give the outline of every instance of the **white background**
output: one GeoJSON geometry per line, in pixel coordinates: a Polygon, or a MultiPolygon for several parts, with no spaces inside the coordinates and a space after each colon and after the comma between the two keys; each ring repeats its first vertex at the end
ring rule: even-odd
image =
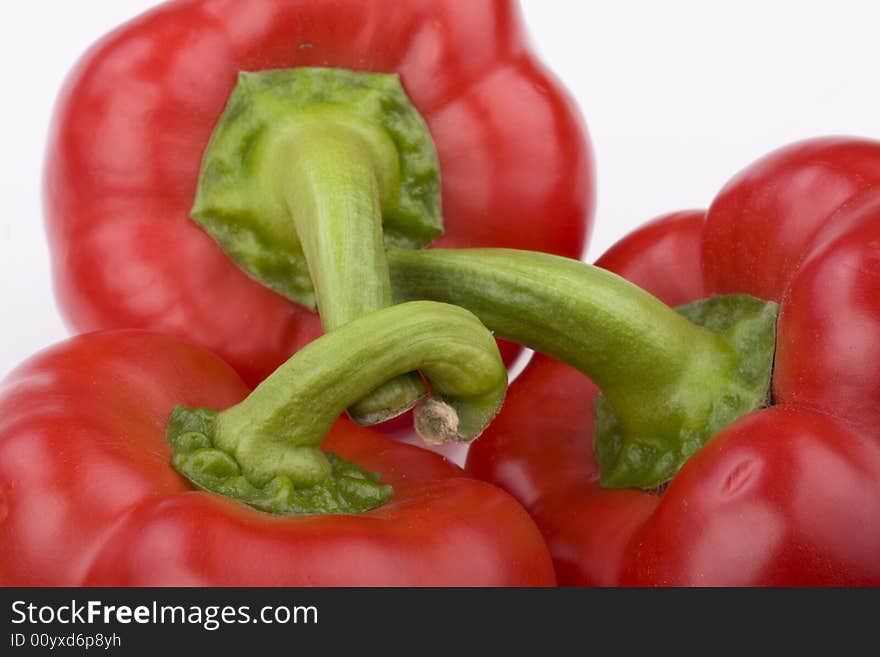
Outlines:
{"type": "MultiPolygon", "coordinates": [[[[577,97],[590,129],[597,156],[599,201],[596,226],[588,255],[590,261],[631,228],[662,212],[705,205],[733,173],[772,148],[800,138],[835,133],[880,137],[880,87],[878,83],[880,3],[875,0],[802,1],[742,0],[735,2],[667,0],[585,2],[570,0],[521,0],[536,50],[577,97]]],[[[0,221],[0,376],[37,349],[63,338],[67,333],[54,307],[40,207],[40,179],[45,137],[53,102],[63,78],[81,52],[104,32],[156,3],[150,0],[1,0],[0,5],[0,61],[2,65],[0,116],[0,196],[3,215],[0,221]]]]}

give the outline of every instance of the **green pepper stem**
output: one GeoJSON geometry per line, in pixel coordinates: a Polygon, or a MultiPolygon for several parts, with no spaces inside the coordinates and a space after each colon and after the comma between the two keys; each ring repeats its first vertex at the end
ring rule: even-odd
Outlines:
{"type": "Polygon", "coordinates": [[[423,370],[431,385],[432,401],[416,408],[416,425],[426,432],[425,440],[453,439],[467,441],[479,435],[498,411],[506,390],[506,371],[491,333],[471,313],[461,308],[433,302],[412,302],[393,306],[365,315],[308,344],[265,380],[242,402],[217,414],[214,426],[214,443],[236,459],[244,475],[258,486],[277,476],[286,476],[298,486],[315,485],[327,476],[331,468],[319,445],[337,417],[345,408],[391,377],[417,369],[423,370]]]}
{"type": "Polygon", "coordinates": [[[722,333],[692,323],[654,297],[611,272],[572,260],[546,254],[502,249],[483,249],[406,251],[391,248],[388,255],[395,295],[399,299],[435,299],[467,308],[500,337],[520,343],[561,360],[584,372],[598,385],[614,413],[615,427],[603,422],[615,445],[613,463],[604,463],[603,484],[652,487],[668,479],[707,438],[706,426],[716,427],[764,402],[768,388],[772,357],[750,343],[755,334],[772,339],[775,304],[765,312],[763,302],[744,301],[754,322],[748,330],[725,323],[722,333]],[[760,364],[752,368],[751,361],[760,350],[760,364]]]}
{"type": "Polygon", "coordinates": [[[468,308],[501,337],[523,344],[567,363],[586,373],[617,406],[632,405],[635,412],[656,400],[668,386],[675,385],[698,364],[718,369],[726,367],[731,358],[720,337],[687,321],[650,294],[610,272],[569,259],[538,253],[501,249],[432,249],[416,252],[391,249],[388,256],[394,272],[395,293],[399,299],[431,298],[468,308]]]}
{"type": "MultiPolygon", "coordinates": [[[[308,265],[324,330],[330,332],[361,316],[393,304],[390,277],[385,255],[382,226],[381,196],[393,193],[397,177],[397,151],[387,135],[362,121],[348,117],[330,119],[335,113],[325,111],[312,120],[298,122],[298,128],[290,139],[287,171],[283,183],[287,204],[308,265]]],[[[398,415],[411,408],[425,393],[424,383],[417,372],[409,372],[388,381],[349,408],[349,417],[362,424],[374,424],[398,415]]]]}
{"type": "MultiPolygon", "coordinates": [[[[319,309],[324,330],[328,333],[360,316],[391,304],[390,280],[383,250],[385,243],[417,249],[441,232],[439,165],[430,132],[394,75],[325,68],[301,68],[241,73],[204,155],[192,216],[242,268],[259,281],[291,299],[319,309]]],[[[406,411],[426,392],[419,374],[410,372],[388,382],[348,409],[352,419],[362,424],[374,424],[406,411]]]]}

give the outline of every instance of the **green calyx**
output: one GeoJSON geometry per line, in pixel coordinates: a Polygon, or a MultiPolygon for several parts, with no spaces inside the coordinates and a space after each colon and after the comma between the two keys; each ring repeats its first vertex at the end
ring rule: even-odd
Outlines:
{"type": "Polygon", "coordinates": [[[318,483],[298,488],[289,476],[277,475],[261,485],[256,485],[243,474],[241,466],[231,454],[218,447],[214,441],[214,425],[217,412],[209,409],[190,409],[180,406],[172,412],[167,429],[167,437],[174,451],[173,464],[175,469],[199,489],[236,499],[262,511],[279,515],[302,514],[355,514],[364,512],[381,505],[393,495],[392,487],[378,483],[380,475],[367,472],[357,465],[331,453],[323,453],[330,469],[318,483]]]}
{"type": "Polygon", "coordinates": [[[683,380],[668,390],[665,399],[657,399],[657,407],[667,406],[676,410],[672,413],[650,408],[648,415],[662,419],[646,425],[640,422],[630,423],[618,419],[607,397],[601,393],[596,399],[594,448],[600,469],[600,484],[608,488],[638,487],[647,489],[657,487],[670,480],[688,459],[714,435],[743,415],[768,405],[775,341],[778,305],[741,294],[719,296],[679,307],[675,310],[692,323],[720,336],[719,351],[727,353],[726,366],[719,367],[717,360],[702,372],[698,361],[683,380]]]}
{"type": "Polygon", "coordinates": [[[257,386],[245,400],[220,412],[180,409],[170,418],[168,435],[175,452],[175,467],[197,485],[273,512],[354,512],[371,508],[388,497],[390,490],[362,470],[320,450],[321,443],[342,411],[387,380],[409,371],[422,370],[431,385],[431,396],[416,406],[414,414],[416,428],[428,442],[469,441],[477,437],[497,413],[506,392],[507,373],[491,333],[467,310],[441,303],[422,301],[395,305],[363,316],[308,344],[257,386]]]}
{"type": "Polygon", "coordinates": [[[292,222],[288,190],[292,179],[309,172],[297,166],[299,154],[306,150],[310,156],[327,144],[337,167],[350,158],[363,162],[376,182],[385,242],[396,247],[420,248],[442,232],[439,166],[433,142],[424,121],[407,98],[397,75],[324,68],[302,68],[241,73],[205,152],[191,215],[250,276],[297,303],[314,308],[316,299],[302,244],[292,222]]]}
{"type": "Polygon", "coordinates": [[[406,251],[391,249],[388,256],[396,299],[432,299],[469,308],[496,336],[518,342],[569,364],[586,374],[603,391],[597,403],[596,447],[603,486],[653,488],[671,478],[690,455],[726,424],[766,403],[774,354],[777,305],[741,295],[719,297],[674,311],[654,297],[615,274],[571,259],[540,253],[502,249],[478,249],[406,251]]]}

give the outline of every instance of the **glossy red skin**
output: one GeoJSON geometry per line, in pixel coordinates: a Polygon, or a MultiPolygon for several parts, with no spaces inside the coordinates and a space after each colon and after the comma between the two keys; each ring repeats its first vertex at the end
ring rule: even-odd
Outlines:
{"type": "MultiPolygon", "coordinates": [[[[532,514],[548,541],[561,585],[880,585],[880,367],[880,187],[860,191],[831,209],[818,224],[813,215],[803,214],[807,227],[795,227],[790,240],[782,240],[768,263],[753,268],[751,255],[737,243],[723,244],[718,235],[738,235],[739,227],[726,224],[755,217],[709,211],[705,233],[675,213],[648,225],[617,244],[596,263],[635,281],[673,306],[695,300],[724,277],[727,293],[769,289],[781,303],[773,381],[774,406],[747,415],[714,436],[682,469],[662,494],[631,490],[601,490],[592,449],[594,385],[573,369],[539,354],[512,385],[501,414],[469,452],[467,470],[512,492],[532,514]],[[741,285],[733,271],[717,277],[718,263],[730,260],[742,275],[741,285]]],[[[816,175],[815,153],[829,146],[828,139],[784,148],[738,175],[711,207],[718,209],[736,185],[745,198],[760,198],[767,207],[793,207],[786,182],[816,175]],[[758,180],[759,191],[747,189],[745,180],[758,180]]],[[[865,141],[848,146],[836,140],[837,153],[865,152],[865,141]]],[[[873,166],[867,166],[867,178],[880,163],[880,145],[875,144],[873,166]]],[[[821,180],[810,195],[822,198],[821,180]]],[[[754,237],[753,248],[772,248],[754,237]]]]}
{"type": "Polygon", "coordinates": [[[627,235],[612,246],[596,261],[595,265],[624,276],[633,283],[647,290],[668,305],[673,307],[708,296],[700,275],[702,259],[701,238],[705,223],[706,211],[699,209],[675,212],[660,216],[627,235]]]}
{"type": "Polygon", "coordinates": [[[396,490],[391,502],[361,515],[277,517],[217,495],[196,491],[170,466],[171,452],[165,437],[165,423],[175,404],[224,408],[242,399],[250,390],[233,369],[208,352],[170,337],[136,331],[110,331],[82,335],[40,353],[8,376],[0,393],[0,586],[57,586],[374,585],[552,585],[556,581],[544,540],[522,507],[502,490],[466,477],[459,468],[431,452],[394,442],[341,419],[323,446],[382,475],[396,490]]]}
{"type": "Polygon", "coordinates": [[[776,406],[747,415],[717,434],[685,465],[666,490],[657,509],[629,545],[621,581],[626,584],[714,585],[879,585],[880,581],[880,451],[877,441],[853,432],[838,419],[804,408],[776,406]]]}
{"type": "Polygon", "coordinates": [[[536,354],[527,367],[511,385],[503,409],[487,430],[469,449],[466,468],[469,473],[497,485],[513,494],[527,509],[544,535],[552,555],[560,585],[616,585],[619,581],[622,559],[633,534],[653,511],[660,499],[641,490],[604,491],[598,486],[599,471],[592,450],[593,402],[597,389],[583,374],[542,354],[536,354]]]}
{"type": "Polygon", "coordinates": [[[705,280],[710,292],[716,294],[743,292],[765,299],[779,301],[802,260],[811,249],[814,238],[832,213],[861,192],[880,184],[880,142],[850,137],[826,137],[806,140],[783,147],[756,161],[733,178],[716,197],[708,210],[703,249],[703,261],[705,280]]]}
{"type": "Polygon", "coordinates": [[[45,204],[58,303],[71,327],[79,331],[113,328],[145,328],[181,337],[216,352],[253,385],[321,331],[316,316],[249,279],[189,217],[203,150],[239,71],[312,65],[399,73],[409,95],[428,123],[440,156],[446,234],[434,242],[438,247],[490,246],[533,249],[579,258],[589,230],[594,205],[592,154],[578,110],[569,96],[529,51],[516,4],[503,0],[345,0],[341,2],[307,2],[303,0],[207,0],[171,2],[147,13],[106,36],[86,54],[68,80],[57,106],[46,157],[45,204]]]}
{"type": "Polygon", "coordinates": [[[841,417],[871,435],[880,436],[880,284],[880,187],[858,196],[832,216],[784,294],[778,329],[778,342],[773,382],[774,397],[777,402],[810,407],[841,417]]]}

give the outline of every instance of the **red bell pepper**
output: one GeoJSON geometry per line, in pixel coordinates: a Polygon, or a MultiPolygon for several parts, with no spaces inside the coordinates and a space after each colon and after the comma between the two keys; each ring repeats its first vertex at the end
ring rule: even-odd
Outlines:
{"type": "Polygon", "coordinates": [[[0,390],[0,585],[551,585],[556,581],[546,544],[527,514],[506,492],[472,478],[436,454],[386,439],[336,416],[381,378],[417,366],[433,377],[432,394],[444,396],[416,409],[427,430],[446,429],[472,439],[498,408],[506,386],[506,372],[490,333],[466,311],[434,303],[399,305],[364,317],[308,345],[252,392],[229,366],[208,352],[170,337],[139,331],[108,331],[82,335],[42,352],[10,374],[0,390]]]}
{"type": "Polygon", "coordinates": [[[783,148],[745,169],[714,199],[704,226],[701,211],[668,216],[631,234],[596,263],[635,281],[671,304],[692,302],[713,293],[753,293],[780,304],[779,319],[769,339],[777,344],[760,366],[745,353],[768,349],[767,334],[746,332],[723,306],[752,305],[759,315],[774,307],[743,295],[719,296],[680,308],[685,316],[711,330],[702,332],[615,275],[552,257],[491,250],[391,254],[395,284],[401,297],[446,300],[471,308],[493,330],[558,358],[538,354],[512,386],[502,413],[468,454],[467,471],[508,490],[526,506],[547,538],[562,585],[880,585],[880,356],[880,144],[862,139],[816,139],[783,148]],[[731,381],[757,381],[760,373],[765,396],[730,412],[747,395],[731,381]]]}
{"type": "MultiPolygon", "coordinates": [[[[45,205],[58,301],[66,320],[78,331],[114,328],[145,328],[184,338],[219,354],[253,385],[320,332],[318,318],[304,306],[315,303],[307,275],[320,279],[317,302],[346,308],[340,314],[321,307],[326,329],[388,303],[387,276],[366,255],[377,253],[370,223],[358,224],[354,219],[382,210],[386,239],[397,245],[422,245],[439,231],[439,174],[435,165],[440,158],[444,231],[436,246],[502,246],[534,249],[578,257],[584,245],[593,209],[592,159],[585,131],[573,102],[529,51],[516,4],[502,0],[387,0],[305,3],[292,0],[172,1],[124,25],[94,46],[74,70],[58,103],[46,161],[45,205]],[[295,67],[322,67],[396,73],[431,132],[410,140],[406,130],[391,136],[404,164],[408,149],[420,148],[409,169],[420,207],[399,203],[381,132],[357,120],[324,121],[319,129],[302,129],[276,163],[246,182],[258,197],[277,183],[282,197],[269,211],[289,202],[298,225],[285,217],[253,228],[246,220],[262,209],[210,198],[211,181],[228,162],[223,153],[205,156],[205,150],[241,71],[264,72],[295,67]],[[345,285],[335,285],[320,238],[299,225],[300,216],[341,213],[360,231],[336,248],[366,254],[351,265],[345,285]],[[313,208],[314,198],[344,200],[353,188],[361,209],[313,208]],[[244,273],[189,216],[196,201],[194,216],[238,261],[244,273]],[[434,172],[421,181],[419,167],[434,157],[434,172]],[[360,158],[376,156],[377,160],[357,169],[360,158]],[[231,227],[226,221],[233,215],[245,222],[231,227]],[[203,155],[207,166],[197,193],[203,155]],[[382,208],[374,203],[376,178],[382,208]],[[246,233],[236,244],[225,237],[246,233]],[[363,182],[340,183],[348,175],[363,182]],[[309,269],[300,265],[305,250],[309,269]]],[[[392,120],[407,112],[387,77],[376,76],[375,86],[388,94],[373,102],[349,93],[347,101],[359,110],[391,102],[392,120]]],[[[272,79],[270,74],[240,78],[235,98],[246,97],[246,88],[272,79]]],[[[249,132],[242,143],[227,145],[226,155],[239,153],[250,168],[249,132]]],[[[303,116],[279,115],[273,128],[309,123],[303,116]]],[[[340,99],[320,93],[309,100],[334,104],[340,99]]],[[[326,88],[345,87],[336,77],[326,88]]],[[[317,87],[317,74],[302,84],[317,87]]],[[[419,387],[412,376],[401,385],[419,387]]],[[[269,142],[286,141],[273,132],[269,142]]],[[[352,80],[346,92],[362,84],[352,80]]]]}

